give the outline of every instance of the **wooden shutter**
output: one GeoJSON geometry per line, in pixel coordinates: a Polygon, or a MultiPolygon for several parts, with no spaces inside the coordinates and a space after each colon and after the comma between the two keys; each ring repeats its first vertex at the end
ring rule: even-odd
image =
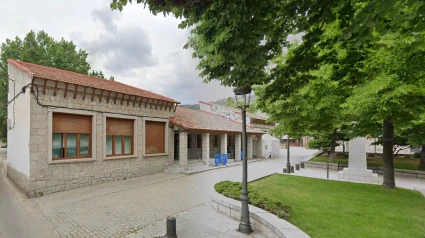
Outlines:
{"type": "Polygon", "coordinates": [[[154,154],[165,153],[165,138],[165,129],[166,123],[164,122],[150,121],[146,121],[145,124],[145,142],[146,140],[145,146],[146,154],[154,154]]]}
{"type": "Polygon", "coordinates": [[[134,130],[134,120],[132,119],[111,118],[109,118],[108,116],[106,119],[106,135],[112,135],[129,136],[133,136],[134,130]]]}
{"type": "Polygon", "coordinates": [[[52,129],[53,133],[78,133],[91,134],[92,132],[92,116],[88,115],[69,114],[63,113],[53,113],[53,127],[52,129]]]}

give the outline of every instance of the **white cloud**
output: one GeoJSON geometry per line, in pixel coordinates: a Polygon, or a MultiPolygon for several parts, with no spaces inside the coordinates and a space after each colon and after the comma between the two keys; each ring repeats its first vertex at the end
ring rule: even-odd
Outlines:
{"type": "Polygon", "coordinates": [[[199,101],[211,101],[234,95],[231,88],[221,86],[219,82],[203,83],[198,71],[196,71],[197,59],[191,58],[191,51],[183,49],[189,35],[189,30],[182,30],[177,28],[181,20],[160,15],[154,16],[140,4],[127,5],[122,12],[109,10],[109,0],[81,0],[65,1],[47,0],[33,1],[29,0],[19,1],[0,1],[3,9],[9,9],[0,15],[0,41],[17,36],[23,37],[30,30],[44,30],[50,35],[56,38],[63,37],[76,43],[78,47],[85,49],[89,52],[89,62],[94,70],[102,70],[106,76],[113,75],[118,81],[168,96],[184,103],[195,103],[199,101]]]}

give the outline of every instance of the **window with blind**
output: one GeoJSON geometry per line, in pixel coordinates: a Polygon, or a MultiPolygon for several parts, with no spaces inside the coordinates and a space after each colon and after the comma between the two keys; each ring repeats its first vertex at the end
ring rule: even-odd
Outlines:
{"type": "Polygon", "coordinates": [[[166,153],[166,137],[165,139],[166,133],[166,122],[152,121],[145,121],[145,154],[149,155],[156,154],[161,154],[166,153]]]}
{"type": "Polygon", "coordinates": [[[92,116],[61,113],[53,113],[52,140],[52,160],[68,159],[91,158],[92,126],[92,116]]]}
{"type": "Polygon", "coordinates": [[[128,119],[114,118],[106,117],[106,156],[133,155],[134,153],[134,119],[128,119]]]}

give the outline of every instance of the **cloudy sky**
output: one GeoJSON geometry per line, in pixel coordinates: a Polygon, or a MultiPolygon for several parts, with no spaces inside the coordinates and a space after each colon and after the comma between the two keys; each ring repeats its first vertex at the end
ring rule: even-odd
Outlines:
{"type": "Polygon", "coordinates": [[[0,42],[4,42],[6,38],[23,37],[31,30],[37,31],[43,30],[56,39],[63,38],[74,41],[77,46],[89,52],[89,62],[94,70],[102,70],[106,77],[113,75],[115,80],[171,97],[185,104],[191,104],[200,101],[214,101],[221,98],[233,96],[231,88],[221,86],[218,82],[203,83],[196,70],[197,60],[191,57],[191,50],[182,49],[189,35],[189,31],[176,28],[180,21],[170,16],[165,18],[161,15],[155,16],[141,5],[128,5],[122,12],[109,10],[109,0],[19,0],[0,0],[3,11],[0,15],[0,42]]]}

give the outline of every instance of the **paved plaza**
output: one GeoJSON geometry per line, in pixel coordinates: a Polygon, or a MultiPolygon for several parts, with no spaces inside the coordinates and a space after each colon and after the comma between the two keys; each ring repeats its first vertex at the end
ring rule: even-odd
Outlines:
{"type": "MultiPolygon", "coordinates": [[[[172,215],[176,216],[177,222],[177,229],[179,237],[191,238],[206,237],[235,238],[253,237],[255,238],[266,237],[259,233],[254,233],[249,236],[237,232],[238,221],[217,212],[210,207],[210,198],[215,192],[213,187],[215,183],[225,180],[241,181],[242,166],[236,166],[213,170],[191,175],[161,173],[62,192],[28,200],[35,205],[54,228],[60,237],[160,237],[165,235],[165,217],[172,215]]],[[[282,157],[278,159],[266,159],[248,164],[248,177],[250,181],[275,173],[281,173],[286,163],[286,151],[282,149],[282,157]]],[[[425,181],[420,179],[396,177],[397,186],[417,190],[425,189],[425,181]]],[[[326,169],[307,168],[295,171],[295,175],[326,179],[326,169]]],[[[303,149],[291,149],[291,163],[297,163],[314,152],[303,149]]],[[[337,179],[337,171],[330,171],[330,179],[337,179]]]]}
{"type": "MultiPolygon", "coordinates": [[[[199,212],[200,207],[208,206],[211,195],[215,193],[213,186],[219,181],[226,180],[241,181],[242,166],[234,166],[191,175],[178,175],[163,173],[136,178],[72,190],[33,199],[46,218],[55,228],[61,237],[120,237],[132,234],[138,231],[139,235],[150,234],[158,229],[163,229],[163,236],[165,232],[165,224],[164,220],[167,216],[180,214],[177,221],[178,226],[188,226],[181,228],[202,231],[208,229],[217,231],[216,235],[206,235],[201,237],[222,237],[224,231],[230,237],[241,237],[239,233],[233,233],[237,228],[238,222],[215,212],[211,207],[203,208],[210,212],[199,212]],[[227,226],[220,226],[221,222],[226,220],[227,226]],[[193,222],[198,222],[197,226],[192,227],[193,222]],[[161,220],[163,225],[158,225],[161,220]],[[200,214],[198,218],[195,214],[200,214]]],[[[273,173],[281,172],[284,160],[280,159],[265,159],[265,160],[248,164],[249,180],[254,180],[273,173]]],[[[294,160],[301,160],[306,155],[293,155],[294,160]]]]}

